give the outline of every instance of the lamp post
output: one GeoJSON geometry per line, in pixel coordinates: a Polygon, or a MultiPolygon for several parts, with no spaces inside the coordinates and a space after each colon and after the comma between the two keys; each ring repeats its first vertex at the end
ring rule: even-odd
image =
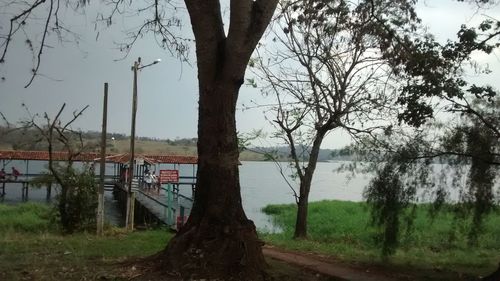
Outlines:
{"type": "Polygon", "coordinates": [[[129,230],[133,230],[134,226],[134,213],[135,197],[132,191],[132,185],[134,173],[135,144],[135,127],[136,123],[137,103],[137,72],[142,69],[155,64],[161,62],[161,59],[158,59],[149,64],[145,65],[141,65],[141,58],[139,57],[132,67],[133,75],[133,90],[132,113],[131,132],[130,147],[130,151],[128,184],[127,201],[126,224],[126,228],[129,230]]]}

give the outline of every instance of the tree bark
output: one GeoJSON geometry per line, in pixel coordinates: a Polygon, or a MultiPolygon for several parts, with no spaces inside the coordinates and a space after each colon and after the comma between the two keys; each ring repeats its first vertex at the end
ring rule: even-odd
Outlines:
{"type": "Polygon", "coordinates": [[[243,82],[247,64],[254,49],[270,20],[278,0],[231,0],[231,11],[229,31],[226,38],[224,31],[219,2],[215,0],[186,0],[196,42],[199,89],[198,160],[197,184],[194,205],[187,223],[170,242],[163,253],[167,271],[177,273],[182,278],[217,278],[225,280],[262,280],[266,278],[265,269],[266,264],[261,250],[262,242],[258,239],[254,223],[247,218],[242,207],[239,181],[238,160],[239,155],[236,131],[235,112],[239,89],[243,82]]]}
{"type": "Polygon", "coordinates": [[[296,220],[294,236],[295,239],[302,239],[307,238],[307,227],[308,205],[308,199],[311,181],[307,182],[301,181],[300,188],[301,192],[297,206],[298,206],[296,220]],[[304,190],[304,192],[301,191],[304,190]]]}
{"type": "MultiPolygon", "coordinates": [[[[308,205],[308,199],[311,187],[312,180],[316,167],[319,153],[322,142],[325,136],[327,131],[324,127],[320,129],[318,129],[312,145],[310,154],[309,156],[308,165],[305,169],[303,175],[301,172],[300,181],[299,199],[297,205],[298,207],[297,212],[295,229],[294,236],[295,239],[303,239],[307,238],[307,227],[308,205]]],[[[297,157],[296,152],[291,154],[297,157]]],[[[300,166],[295,168],[300,169],[300,166]]],[[[299,163],[296,160],[295,163],[299,163]]]]}

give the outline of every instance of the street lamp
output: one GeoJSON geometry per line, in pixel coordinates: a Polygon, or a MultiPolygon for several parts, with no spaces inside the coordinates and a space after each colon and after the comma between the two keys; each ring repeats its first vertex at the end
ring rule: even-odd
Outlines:
{"type": "Polygon", "coordinates": [[[152,65],[157,64],[162,61],[161,59],[157,59],[151,63],[146,65],[141,65],[141,58],[139,57],[132,67],[133,75],[133,90],[132,113],[131,132],[130,149],[129,172],[128,183],[127,204],[126,228],[133,231],[134,219],[134,207],[135,199],[132,192],[132,186],[134,171],[135,145],[135,126],[136,122],[137,102],[137,71],[152,65]]]}

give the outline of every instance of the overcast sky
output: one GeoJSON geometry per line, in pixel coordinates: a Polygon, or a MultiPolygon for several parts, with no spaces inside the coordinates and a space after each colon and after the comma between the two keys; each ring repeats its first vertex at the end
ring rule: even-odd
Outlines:
{"type": "MultiPolygon", "coordinates": [[[[91,106],[78,121],[76,127],[86,130],[101,131],[103,86],[104,82],[109,82],[108,132],[130,133],[132,89],[132,74],[131,67],[135,59],[140,56],[145,64],[161,58],[161,63],[145,69],[139,73],[138,94],[137,135],[160,138],[185,138],[196,137],[197,127],[197,77],[194,60],[194,45],[191,50],[192,65],[181,62],[159,47],[154,39],[145,37],[138,41],[126,59],[119,60],[124,54],[118,50],[115,43],[123,40],[125,31],[139,24],[143,19],[139,17],[118,17],[116,22],[108,29],[100,31],[98,41],[94,23],[97,11],[104,9],[98,1],[92,1],[83,14],[69,10],[64,12],[62,18],[63,22],[80,36],[79,43],[69,42],[59,43],[55,36],[51,36],[44,54],[40,70],[43,76],[37,77],[32,85],[25,90],[24,85],[29,81],[32,64],[32,55],[26,47],[25,38],[20,37],[12,43],[5,63],[0,65],[0,77],[6,77],[0,84],[0,111],[12,122],[28,116],[21,106],[24,102],[33,114],[47,112],[53,116],[62,104],[66,101],[68,114],[87,105],[91,106]]],[[[500,19],[500,5],[486,11],[477,11],[473,5],[445,0],[428,0],[419,4],[418,14],[439,40],[454,39],[456,32],[462,23],[473,25],[485,18],[485,14],[496,19],[500,19]]],[[[238,131],[243,132],[268,127],[260,109],[243,111],[239,110],[237,114],[238,131]]],[[[488,63],[494,72],[490,77],[481,81],[500,89],[500,52],[491,56],[476,58],[482,63],[488,63]]],[[[346,136],[332,134],[325,142],[324,148],[338,148],[350,143],[346,136]]],[[[259,99],[259,92],[249,87],[243,86],[238,104],[248,104],[251,99],[259,99]]],[[[5,34],[8,21],[8,7],[0,8],[0,33],[5,34]]],[[[180,32],[186,38],[193,38],[187,15],[180,15],[184,20],[180,32]]],[[[29,32],[35,32],[39,26],[30,26],[29,32]]]]}

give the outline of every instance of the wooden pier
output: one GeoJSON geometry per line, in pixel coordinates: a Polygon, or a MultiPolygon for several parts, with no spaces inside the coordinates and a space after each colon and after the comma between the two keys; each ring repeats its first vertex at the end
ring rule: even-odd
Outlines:
{"type": "MultiPolygon", "coordinates": [[[[22,199],[23,201],[27,201],[29,192],[29,185],[31,180],[27,179],[6,179],[4,180],[0,180],[0,198],[3,198],[6,194],[6,188],[7,184],[21,184],[22,186],[22,191],[21,189],[22,195],[22,199]]],[[[49,187],[47,187],[48,197],[50,197],[49,191],[49,187]]]]}
{"type": "MultiPolygon", "coordinates": [[[[7,188],[11,189],[18,188],[11,186],[14,184],[21,185],[21,195],[22,201],[29,201],[29,190],[30,184],[32,187],[32,181],[38,177],[42,174],[23,174],[16,179],[12,177],[8,177],[5,179],[0,179],[0,200],[7,195],[7,188]]],[[[105,190],[112,191],[115,183],[118,177],[111,175],[106,175],[105,178],[105,190]]],[[[53,185],[48,185],[44,187],[40,187],[41,189],[46,188],[46,200],[50,201],[52,197],[53,185]]],[[[100,178],[96,175],[96,181],[100,178]]]]}
{"type": "MultiPolygon", "coordinates": [[[[180,225],[184,224],[191,211],[196,184],[196,173],[197,157],[187,156],[157,155],[136,155],[132,169],[134,169],[132,190],[135,196],[136,206],[134,213],[135,221],[140,224],[160,223],[166,225],[173,229],[177,229],[180,225]],[[176,176],[176,181],[162,185],[159,191],[151,192],[143,189],[145,171],[159,171],[160,175],[165,171],[176,176]]],[[[0,180],[0,202],[5,195],[7,186],[15,186],[13,184],[22,184],[22,200],[27,202],[30,183],[34,178],[39,177],[42,173],[28,173],[30,161],[48,161],[49,157],[48,152],[38,151],[0,151],[1,168],[4,168],[9,165],[13,167],[12,161],[19,160],[25,161],[25,168],[21,175],[15,179],[10,175],[4,180],[0,180]]],[[[125,214],[126,206],[127,186],[125,185],[130,157],[128,154],[108,154],[105,160],[107,164],[112,164],[112,174],[105,174],[105,189],[113,193],[119,204],[121,211],[125,214]]],[[[93,164],[99,163],[100,159],[98,153],[83,153],[73,161],[93,164]]],[[[55,152],[52,156],[53,161],[65,161],[67,155],[63,152],[55,152]]],[[[47,200],[51,200],[52,188],[50,184],[47,188],[47,200]]],[[[96,174],[96,182],[100,176],[96,174]]]]}

